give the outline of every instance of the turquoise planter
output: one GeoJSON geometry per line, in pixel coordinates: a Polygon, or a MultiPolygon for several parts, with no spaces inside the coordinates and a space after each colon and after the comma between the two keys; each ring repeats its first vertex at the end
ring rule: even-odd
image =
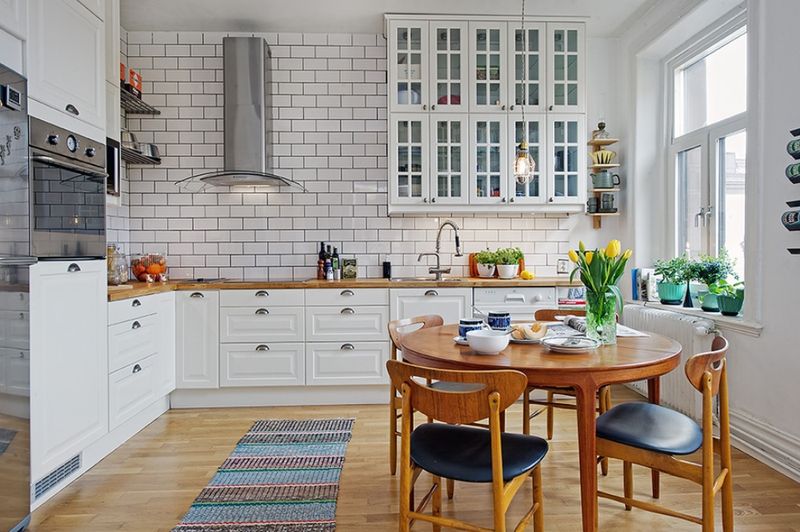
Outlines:
{"type": "Polygon", "coordinates": [[[663,282],[659,282],[657,285],[658,294],[662,304],[671,305],[679,305],[682,303],[686,290],[686,284],[676,284],[663,282]]]}
{"type": "Polygon", "coordinates": [[[725,295],[718,295],[718,305],[721,313],[726,316],[737,316],[740,312],[743,305],[744,295],[743,291],[737,291],[737,296],[733,297],[725,295]]]}
{"type": "Polygon", "coordinates": [[[708,293],[703,296],[701,307],[703,311],[710,312],[717,312],[720,310],[718,304],[718,295],[716,294],[708,293]]]}

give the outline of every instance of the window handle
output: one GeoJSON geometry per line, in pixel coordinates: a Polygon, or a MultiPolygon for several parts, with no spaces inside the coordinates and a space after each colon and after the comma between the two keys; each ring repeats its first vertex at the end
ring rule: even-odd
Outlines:
{"type": "Polygon", "coordinates": [[[710,225],[712,219],[713,207],[712,205],[708,205],[706,208],[704,215],[705,217],[704,224],[706,225],[710,225]]]}
{"type": "Polygon", "coordinates": [[[701,207],[699,212],[695,214],[694,219],[694,227],[696,228],[700,227],[700,223],[702,223],[704,227],[706,223],[706,207],[701,207]]]}

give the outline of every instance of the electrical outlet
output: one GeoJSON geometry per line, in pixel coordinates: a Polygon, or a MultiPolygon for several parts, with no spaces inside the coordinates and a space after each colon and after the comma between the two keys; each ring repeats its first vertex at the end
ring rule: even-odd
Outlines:
{"type": "Polygon", "coordinates": [[[566,259],[558,259],[557,264],[557,273],[562,274],[567,274],[569,270],[569,261],[566,259]]]}

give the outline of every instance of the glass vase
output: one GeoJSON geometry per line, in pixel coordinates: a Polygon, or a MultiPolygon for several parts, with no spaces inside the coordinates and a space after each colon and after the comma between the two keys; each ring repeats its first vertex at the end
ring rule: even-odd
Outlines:
{"type": "Polygon", "coordinates": [[[609,345],[616,344],[616,305],[617,299],[613,292],[597,293],[586,291],[586,333],[587,337],[598,340],[605,345],[609,345]]]}

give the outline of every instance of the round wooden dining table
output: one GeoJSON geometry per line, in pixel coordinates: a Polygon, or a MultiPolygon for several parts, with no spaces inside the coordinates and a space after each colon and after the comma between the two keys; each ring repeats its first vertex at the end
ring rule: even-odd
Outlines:
{"type": "MultiPolygon", "coordinates": [[[[577,405],[580,475],[583,531],[597,531],[597,466],[595,424],[596,414],[595,404],[597,391],[601,386],[644,380],[648,380],[648,400],[654,403],[659,403],[659,378],[679,366],[682,346],[672,339],[652,333],[642,337],[619,337],[616,345],[602,346],[593,351],[577,354],[556,354],[540,344],[511,344],[497,355],[479,355],[468,347],[456,344],[453,339],[458,333],[458,325],[446,325],[414,331],[406,334],[401,338],[402,358],[410,363],[428,367],[455,370],[484,370],[513,369],[525,373],[531,386],[570,387],[575,390],[577,405]]],[[[658,497],[659,473],[652,471],[653,495],[658,497]]]]}

